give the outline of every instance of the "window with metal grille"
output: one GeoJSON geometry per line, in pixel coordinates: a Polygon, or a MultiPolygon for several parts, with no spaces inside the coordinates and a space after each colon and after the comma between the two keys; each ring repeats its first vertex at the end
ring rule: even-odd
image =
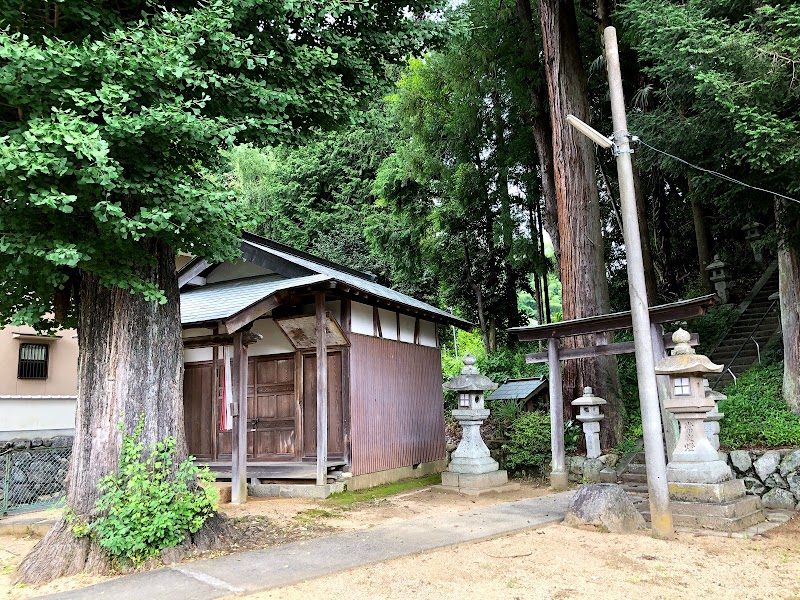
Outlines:
{"type": "Polygon", "coordinates": [[[46,379],[48,375],[48,352],[49,348],[47,344],[20,344],[18,375],[18,379],[46,379]]]}

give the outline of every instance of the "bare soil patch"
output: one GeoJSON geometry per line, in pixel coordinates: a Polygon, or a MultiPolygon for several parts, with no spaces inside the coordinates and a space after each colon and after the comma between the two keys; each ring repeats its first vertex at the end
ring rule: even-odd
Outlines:
{"type": "Polygon", "coordinates": [[[460,600],[465,597],[496,599],[649,599],[709,598],[737,600],[800,599],[800,516],[789,522],[761,536],[744,539],[682,533],[673,541],[656,540],[647,534],[619,535],[558,525],[487,541],[461,545],[365,567],[250,596],[256,600],[297,600],[309,598],[333,599],[351,597],[362,599],[411,598],[460,600]]]}

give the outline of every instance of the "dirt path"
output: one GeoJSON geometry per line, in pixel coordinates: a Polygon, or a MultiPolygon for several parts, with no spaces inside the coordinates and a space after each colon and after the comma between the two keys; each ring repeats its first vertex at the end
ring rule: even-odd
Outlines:
{"type": "Polygon", "coordinates": [[[672,542],[656,540],[645,534],[619,535],[574,529],[560,525],[488,541],[464,545],[391,561],[250,596],[255,600],[297,600],[310,598],[333,599],[351,597],[362,599],[411,598],[460,600],[465,597],[507,599],[663,599],[706,598],[739,600],[800,599],[800,516],[790,522],[754,539],[740,539],[680,533],[672,542]]]}
{"type": "MultiPolygon", "coordinates": [[[[465,592],[470,596],[492,598],[643,598],[800,598],[800,516],[792,521],[752,540],[680,534],[674,542],[657,541],[644,534],[624,536],[558,526],[399,559],[253,596],[258,599],[345,598],[463,598],[465,592]]],[[[254,499],[244,506],[222,506],[224,512],[236,520],[244,541],[239,549],[265,547],[294,540],[457,511],[546,494],[546,488],[525,482],[520,491],[506,496],[473,498],[437,493],[426,487],[388,497],[348,504],[335,500],[254,499]]],[[[12,587],[10,573],[38,538],[30,536],[0,536],[0,599],[18,600],[79,587],[103,580],[99,577],[82,576],[63,579],[38,588],[12,587]]]]}

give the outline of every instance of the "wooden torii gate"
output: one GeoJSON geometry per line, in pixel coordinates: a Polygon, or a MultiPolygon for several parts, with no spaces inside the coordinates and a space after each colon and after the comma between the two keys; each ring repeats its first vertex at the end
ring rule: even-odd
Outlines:
{"type": "MultiPolygon", "coordinates": [[[[562,338],[630,328],[632,324],[631,311],[615,313],[529,327],[509,328],[509,333],[517,336],[520,341],[548,340],[548,351],[526,355],[526,363],[549,363],[549,383],[552,463],[551,486],[555,488],[566,488],[568,481],[565,454],[562,381],[560,361],[601,356],[631,353],[635,351],[634,342],[621,342],[594,346],[562,349],[559,342],[562,338]]],[[[712,294],[689,300],[651,307],[649,311],[651,323],[651,340],[656,360],[666,355],[666,349],[673,346],[670,338],[664,336],[662,323],[686,320],[703,316],[709,307],[719,302],[718,296],[712,294]]],[[[672,455],[678,436],[677,424],[672,416],[663,409],[664,401],[669,395],[669,382],[667,377],[659,376],[657,382],[668,457],[672,455]]],[[[695,334],[691,343],[697,346],[698,340],[695,334]]]]}

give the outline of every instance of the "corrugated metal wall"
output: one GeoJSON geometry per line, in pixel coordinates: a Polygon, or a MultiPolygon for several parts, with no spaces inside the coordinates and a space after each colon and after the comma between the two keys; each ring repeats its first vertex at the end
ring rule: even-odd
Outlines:
{"type": "Polygon", "coordinates": [[[351,429],[353,474],[358,475],[442,459],[446,456],[444,434],[441,362],[440,349],[355,334],[351,334],[351,429]]]}

